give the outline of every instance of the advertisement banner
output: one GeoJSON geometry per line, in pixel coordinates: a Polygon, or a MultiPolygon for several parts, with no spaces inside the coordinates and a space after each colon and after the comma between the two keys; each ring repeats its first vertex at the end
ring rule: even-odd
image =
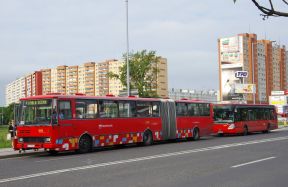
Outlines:
{"type": "Polygon", "coordinates": [[[241,71],[243,71],[243,38],[242,36],[233,36],[235,37],[224,38],[220,39],[220,53],[221,75],[221,85],[222,101],[230,101],[241,100],[245,99],[243,93],[237,93],[236,90],[237,84],[241,84],[243,78],[235,77],[235,73],[241,71]]]}
{"type": "Polygon", "coordinates": [[[226,69],[224,65],[222,65],[222,78],[221,82],[222,88],[221,87],[222,93],[222,100],[224,101],[239,100],[243,100],[243,94],[239,93],[236,93],[236,85],[241,83],[241,79],[235,77],[235,73],[242,70],[242,67],[236,67],[230,68],[229,65],[226,69]]]}
{"type": "Polygon", "coordinates": [[[280,105],[287,105],[287,96],[283,95],[284,96],[270,96],[269,99],[269,104],[273,105],[277,105],[275,106],[280,105]]]}
{"type": "Polygon", "coordinates": [[[256,88],[255,84],[236,84],[235,87],[235,92],[238,93],[244,93],[242,94],[253,93],[251,94],[256,93],[256,88]]]}
{"type": "Polygon", "coordinates": [[[220,39],[220,52],[239,52],[240,50],[240,40],[242,40],[242,37],[236,36],[233,37],[225,38],[220,39]]]}

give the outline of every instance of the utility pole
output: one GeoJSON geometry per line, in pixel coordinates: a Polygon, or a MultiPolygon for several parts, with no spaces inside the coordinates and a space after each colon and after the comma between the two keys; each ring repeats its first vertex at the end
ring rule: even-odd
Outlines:
{"type": "Polygon", "coordinates": [[[127,95],[129,98],[130,94],[130,77],[129,62],[129,29],[128,25],[129,27],[128,23],[129,19],[128,21],[128,0],[125,0],[126,4],[126,48],[127,46],[126,56],[127,72],[127,95]]]}

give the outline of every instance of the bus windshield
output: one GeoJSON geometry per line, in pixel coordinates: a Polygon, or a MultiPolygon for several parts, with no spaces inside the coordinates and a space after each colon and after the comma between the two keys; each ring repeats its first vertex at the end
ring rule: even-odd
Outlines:
{"type": "Polygon", "coordinates": [[[214,109],[214,121],[217,123],[223,123],[234,122],[234,108],[230,106],[215,106],[214,109]]]}
{"type": "Polygon", "coordinates": [[[21,101],[20,110],[20,125],[48,125],[51,123],[52,107],[52,100],[50,99],[45,99],[41,100],[31,100],[21,101]]]}

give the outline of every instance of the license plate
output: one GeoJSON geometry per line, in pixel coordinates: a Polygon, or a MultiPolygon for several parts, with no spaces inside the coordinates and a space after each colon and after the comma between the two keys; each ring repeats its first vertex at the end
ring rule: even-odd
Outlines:
{"type": "Polygon", "coordinates": [[[34,148],[36,146],[34,145],[27,145],[28,148],[34,148]]]}

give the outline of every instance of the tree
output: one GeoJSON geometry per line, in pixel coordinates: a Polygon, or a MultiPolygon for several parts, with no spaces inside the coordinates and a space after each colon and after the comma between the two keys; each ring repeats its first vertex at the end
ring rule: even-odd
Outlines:
{"type": "MultiPolygon", "coordinates": [[[[10,104],[9,106],[5,107],[3,107],[3,124],[9,124],[10,121],[14,119],[14,103],[10,104]]],[[[2,112],[2,107],[1,109],[1,114],[2,112]]],[[[0,117],[2,117],[1,115],[0,117]]]]}
{"type": "MultiPolygon", "coordinates": [[[[156,92],[155,89],[157,85],[156,83],[157,79],[157,74],[159,71],[157,67],[157,63],[159,62],[160,57],[156,55],[156,51],[151,51],[144,50],[134,53],[130,53],[129,56],[129,60],[130,82],[130,88],[133,89],[137,89],[138,91],[138,95],[141,97],[158,97],[156,92]]],[[[123,60],[125,61],[124,65],[120,68],[120,74],[115,74],[111,72],[107,73],[110,78],[119,79],[123,85],[127,87],[127,67],[126,54],[123,54],[123,60]]]]}
{"type": "MultiPolygon", "coordinates": [[[[274,5],[273,0],[269,0],[269,5],[270,7],[265,6],[262,4],[260,4],[256,1],[258,0],[251,0],[254,4],[263,14],[259,14],[262,16],[263,16],[263,20],[267,19],[271,16],[279,17],[278,16],[284,17],[288,17],[288,13],[286,12],[279,11],[275,9],[274,5]]],[[[288,8],[288,1],[286,0],[281,0],[285,6],[286,5],[288,8]]],[[[238,0],[233,0],[235,4],[235,2],[238,0]]]]}

